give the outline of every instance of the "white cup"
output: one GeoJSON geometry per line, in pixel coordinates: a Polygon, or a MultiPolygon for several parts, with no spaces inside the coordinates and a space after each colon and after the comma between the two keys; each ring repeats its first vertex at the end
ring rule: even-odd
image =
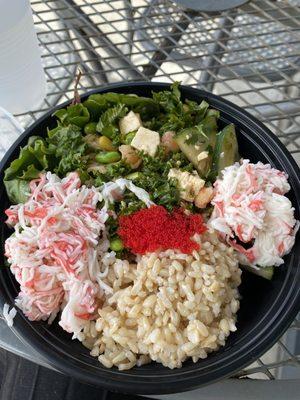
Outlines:
{"type": "Polygon", "coordinates": [[[46,90],[46,81],[44,72],[42,67],[41,58],[37,37],[34,27],[32,13],[29,0],[0,0],[0,106],[14,114],[19,114],[32,110],[40,105],[45,96],[46,90]]]}

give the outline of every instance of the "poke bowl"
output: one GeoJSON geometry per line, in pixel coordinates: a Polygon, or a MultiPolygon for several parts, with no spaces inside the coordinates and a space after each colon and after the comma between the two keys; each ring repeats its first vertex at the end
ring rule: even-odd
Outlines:
{"type": "Polygon", "coordinates": [[[189,87],[160,83],[136,82],[110,85],[87,93],[51,110],[26,130],[8,151],[1,163],[1,233],[0,305],[14,333],[38,351],[52,367],[79,380],[123,393],[158,394],[186,391],[226,378],[253,362],[273,345],[288,327],[300,308],[300,247],[297,233],[300,205],[300,189],[299,168],[285,147],[264,125],[241,108],[213,94],[189,87]],[[239,187],[244,197],[240,200],[234,187],[239,187]],[[264,231],[267,218],[270,224],[264,231]]]}

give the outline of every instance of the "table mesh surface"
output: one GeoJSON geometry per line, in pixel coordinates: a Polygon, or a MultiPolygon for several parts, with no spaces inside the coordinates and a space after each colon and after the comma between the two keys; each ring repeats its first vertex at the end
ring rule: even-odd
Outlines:
{"type": "MultiPolygon", "coordinates": [[[[300,104],[299,91],[300,69],[300,0],[280,1],[251,1],[240,8],[213,15],[186,10],[171,2],[158,0],[148,1],[139,0],[125,1],[70,0],[40,1],[31,1],[48,84],[47,98],[36,110],[17,117],[25,128],[51,107],[72,97],[75,71],[79,65],[84,75],[80,82],[80,89],[82,93],[90,89],[113,82],[146,80],[170,82],[178,80],[185,84],[211,91],[243,107],[262,121],[280,138],[296,159],[300,162],[300,104]]],[[[298,318],[279,342],[272,349],[248,368],[240,372],[237,377],[246,376],[257,379],[300,378],[299,338],[296,334],[300,327],[298,318]]]]}

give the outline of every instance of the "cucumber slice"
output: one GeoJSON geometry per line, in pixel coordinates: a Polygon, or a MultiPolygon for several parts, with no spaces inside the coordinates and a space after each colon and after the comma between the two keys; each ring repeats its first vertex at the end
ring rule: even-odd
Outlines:
{"type": "Polygon", "coordinates": [[[214,113],[204,118],[204,120],[198,126],[190,128],[185,129],[178,133],[174,139],[178,145],[180,149],[185,155],[188,159],[195,167],[198,172],[202,177],[206,177],[209,171],[210,171],[212,159],[211,154],[206,158],[202,160],[198,161],[198,156],[201,152],[205,151],[209,151],[214,147],[216,142],[217,128],[217,120],[218,114],[214,113]]]}
{"type": "Polygon", "coordinates": [[[201,152],[206,150],[208,146],[208,141],[206,138],[203,143],[197,143],[197,145],[193,144],[188,144],[188,141],[191,135],[197,135],[197,128],[189,128],[184,130],[177,136],[176,136],[175,140],[181,150],[187,158],[195,167],[201,176],[205,176],[209,170],[211,162],[211,156],[199,161],[198,156],[201,152]]]}
{"type": "Polygon", "coordinates": [[[223,144],[222,142],[221,155],[223,152],[223,157],[220,157],[219,163],[219,167],[218,172],[219,172],[226,167],[232,165],[236,161],[239,159],[238,146],[238,144],[234,124],[233,126],[232,124],[228,126],[228,129],[224,137],[223,144]]]}
{"type": "Polygon", "coordinates": [[[260,276],[265,279],[270,280],[272,279],[274,272],[274,267],[272,266],[263,267],[259,267],[259,269],[257,269],[251,266],[247,265],[241,265],[241,267],[250,272],[259,276],[260,276]]]}
{"type": "Polygon", "coordinates": [[[211,179],[215,179],[224,168],[233,164],[239,159],[238,148],[238,144],[235,131],[235,128],[233,124],[228,125],[221,131],[216,135],[216,144],[213,152],[212,161],[212,167],[210,175],[211,179]]]}

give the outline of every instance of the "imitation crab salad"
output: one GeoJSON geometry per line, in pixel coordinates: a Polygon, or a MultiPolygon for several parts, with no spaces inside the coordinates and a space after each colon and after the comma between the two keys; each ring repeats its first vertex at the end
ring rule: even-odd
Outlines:
{"type": "MultiPolygon", "coordinates": [[[[4,182],[11,205],[6,212],[10,235],[5,243],[5,253],[10,269],[21,288],[14,304],[32,321],[43,320],[50,324],[56,323],[78,340],[107,368],[116,367],[123,370],[155,361],[169,368],[179,368],[188,357],[196,362],[225,344],[227,337],[236,330],[236,321],[239,308],[239,287],[243,267],[258,275],[257,279],[271,279],[275,268],[284,263],[283,258],[293,247],[298,226],[290,200],[286,196],[290,189],[287,175],[269,165],[240,158],[234,124],[223,126],[219,120],[219,111],[212,109],[206,101],[199,103],[181,99],[179,86],[176,82],[169,90],[153,93],[152,98],[116,93],[92,94],[82,104],[77,96],[71,106],[54,112],[57,127],[49,127],[46,137],[32,136],[5,172],[4,182]]],[[[5,305],[4,313],[11,324],[16,312],[5,305]]]]}

